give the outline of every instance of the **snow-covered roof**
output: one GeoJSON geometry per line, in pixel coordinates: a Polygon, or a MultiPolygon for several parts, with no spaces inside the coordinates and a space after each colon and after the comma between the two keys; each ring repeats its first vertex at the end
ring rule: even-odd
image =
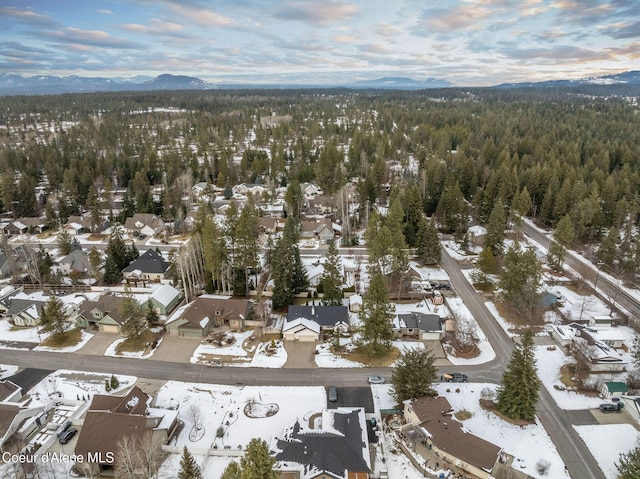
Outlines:
{"type": "Polygon", "coordinates": [[[162,305],[165,306],[169,305],[180,293],[177,289],[172,286],[168,284],[164,284],[150,295],[150,299],[153,299],[162,305]]]}
{"type": "Polygon", "coordinates": [[[301,325],[310,330],[318,334],[320,333],[320,325],[315,321],[304,318],[298,318],[290,322],[286,322],[283,328],[283,332],[285,332],[301,325]]]}

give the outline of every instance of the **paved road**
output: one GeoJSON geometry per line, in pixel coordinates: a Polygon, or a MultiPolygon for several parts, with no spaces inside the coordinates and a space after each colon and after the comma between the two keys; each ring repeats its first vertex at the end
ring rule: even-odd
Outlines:
{"type": "MultiPolygon", "coordinates": [[[[590,263],[585,263],[585,261],[571,251],[567,251],[565,258],[565,264],[576,271],[587,281],[596,286],[599,294],[610,303],[614,303],[625,309],[634,317],[640,317],[640,300],[623,289],[618,281],[610,280],[607,276],[600,274],[600,270],[590,263]]],[[[550,234],[541,232],[526,222],[523,222],[523,232],[547,249],[550,242],[550,234]]]]}
{"type": "MultiPolygon", "coordinates": [[[[596,423],[588,421],[584,415],[574,411],[564,411],[558,408],[546,388],[542,387],[540,391],[540,399],[537,410],[538,417],[553,441],[572,478],[579,479],[606,479],[595,460],[582,440],[573,428],[572,424],[596,423]]],[[[460,268],[456,261],[451,258],[444,248],[441,264],[449,274],[453,288],[462,299],[491,343],[496,354],[496,359],[482,366],[484,372],[477,372],[472,376],[474,381],[485,381],[499,383],[504,365],[509,359],[514,346],[512,341],[497,323],[485,306],[481,295],[476,292],[464,277],[460,268]]]]}

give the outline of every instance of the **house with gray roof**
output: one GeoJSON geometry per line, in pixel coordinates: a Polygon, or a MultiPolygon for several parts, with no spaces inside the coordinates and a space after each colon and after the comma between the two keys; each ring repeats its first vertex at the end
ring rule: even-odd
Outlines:
{"type": "Polygon", "coordinates": [[[60,270],[64,275],[68,275],[72,273],[76,273],[85,276],[91,271],[91,266],[88,255],[80,249],[75,249],[58,261],[58,263],[60,270]]]}
{"type": "Polygon", "coordinates": [[[437,314],[417,312],[408,312],[410,313],[398,314],[393,321],[393,327],[394,331],[399,337],[408,338],[412,338],[420,340],[441,340],[445,332],[445,320],[437,314]]]}
{"type": "Polygon", "coordinates": [[[163,315],[167,315],[180,303],[181,297],[180,291],[168,284],[164,284],[158,288],[150,295],[149,300],[154,308],[155,308],[158,314],[163,315]]]}
{"type": "Polygon", "coordinates": [[[124,230],[128,233],[137,236],[143,235],[150,236],[155,236],[165,231],[165,224],[163,220],[155,215],[149,214],[136,213],[131,217],[127,218],[124,225],[124,230]]]}
{"type": "Polygon", "coordinates": [[[32,327],[37,326],[40,322],[41,314],[46,302],[32,299],[10,298],[10,305],[6,314],[9,319],[17,326],[28,327],[32,327]]]}
{"type": "Polygon", "coordinates": [[[364,410],[360,408],[339,408],[335,409],[325,409],[322,413],[322,422],[320,428],[310,429],[298,421],[284,432],[283,436],[275,439],[276,443],[274,453],[282,472],[298,472],[301,479],[321,478],[346,479],[350,477],[367,477],[371,470],[371,466],[364,410]]]}
{"type": "Polygon", "coordinates": [[[155,281],[160,281],[166,278],[171,264],[164,260],[161,254],[150,248],[130,264],[122,271],[124,279],[129,283],[133,283],[155,281]]]}
{"type": "Polygon", "coordinates": [[[299,318],[304,318],[313,321],[319,325],[321,330],[326,331],[333,331],[336,327],[344,331],[350,330],[350,322],[348,308],[345,306],[309,305],[291,305],[288,309],[286,320],[287,324],[299,318]]]}
{"type": "Polygon", "coordinates": [[[104,294],[99,297],[97,301],[87,301],[83,302],[78,313],[76,320],[77,325],[82,328],[89,328],[97,329],[104,332],[119,333],[122,325],[127,319],[122,315],[123,303],[123,297],[116,296],[109,294],[104,294]]]}

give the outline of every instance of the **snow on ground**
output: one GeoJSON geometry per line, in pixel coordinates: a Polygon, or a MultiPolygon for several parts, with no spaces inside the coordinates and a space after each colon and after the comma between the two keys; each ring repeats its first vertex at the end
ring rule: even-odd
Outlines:
{"type": "Polygon", "coordinates": [[[81,339],[76,345],[65,347],[60,348],[45,346],[37,346],[32,350],[39,351],[62,352],[70,353],[77,351],[83,347],[94,335],[83,330],[81,333],[81,339]]]}
{"type": "Polygon", "coordinates": [[[441,242],[444,247],[449,255],[454,259],[458,261],[469,261],[475,259],[480,252],[482,251],[482,247],[470,246],[471,254],[467,254],[462,248],[461,245],[453,241],[447,240],[441,242]]]}
{"type": "Polygon", "coordinates": [[[484,302],[485,306],[492,315],[496,321],[508,336],[512,338],[518,336],[509,330],[514,326],[503,318],[501,316],[497,308],[493,302],[484,302]]]}
{"type": "Polygon", "coordinates": [[[593,295],[587,295],[583,296],[576,293],[568,287],[557,285],[552,288],[551,291],[561,293],[562,299],[558,304],[558,308],[569,321],[575,321],[581,318],[586,319],[592,316],[609,316],[611,310],[609,306],[597,297],[593,295]]]}
{"type": "Polygon", "coordinates": [[[415,261],[410,261],[410,266],[414,269],[419,272],[422,278],[423,279],[430,282],[433,281],[437,282],[442,281],[449,281],[450,277],[444,269],[427,266],[423,266],[419,263],[415,261]]]}
{"type": "Polygon", "coordinates": [[[490,343],[482,330],[478,325],[476,320],[466,306],[461,298],[457,297],[450,298],[447,296],[446,301],[449,308],[458,321],[466,321],[475,325],[475,335],[477,339],[476,345],[479,350],[478,356],[466,359],[448,355],[447,357],[452,364],[456,365],[483,364],[495,359],[496,355],[490,343]]]}
{"type": "Polygon", "coordinates": [[[315,362],[319,368],[360,368],[365,366],[363,364],[353,361],[338,355],[333,354],[330,349],[332,344],[328,342],[323,344],[316,346],[315,362]]]}
{"type": "Polygon", "coordinates": [[[18,371],[19,370],[19,366],[13,365],[7,365],[1,364],[0,367],[0,379],[4,379],[11,376],[15,375],[18,371]]]}
{"type": "Polygon", "coordinates": [[[616,463],[619,459],[620,454],[627,453],[634,448],[640,443],[640,433],[634,427],[629,424],[610,424],[606,425],[601,425],[573,426],[597,462],[607,478],[613,478],[617,477],[616,463]]]}
{"type": "Polygon", "coordinates": [[[447,318],[450,314],[449,310],[446,305],[434,305],[430,300],[424,299],[426,300],[421,300],[416,303],[392,303],[395,309],[395,314],[405,314],[413,312],[437,314],[442,318],[447,318]]]}
{"type": "Polygon", "coordinates": [[[597,408],[602,401],[599,397],[589,397],[574,391],[564,390],[558,390],[555,386],[565,388],[566,386],[560,381],[560,369],[563,365],[574,362],[573,358],[566,356],[560,347],[553,350],[548,350],[546,346],[539,346],[535,348],[535,355],[537,362],[538,374],[544,386],[548,391],[556,404],[560,409],[571,410],[597,408]]]}
{"type": "Polygon", "coordinates": [[[133,376],[115,375],[119,382],[118,390],[107,393],[105,389],[105,380],[110,379],[111,374],[91,373],[86,373],[77,371],[65,370],[58,370],[45,378],[41,381],[29,391],[32,401],[29,405],[43,405],[53,396],[71,399],[75,400],[84,396],[88,399],[92,397],[96,394],[113,394],[120,395],[122,390],[134,384],[137,378],[133,376]]]}
{"type": "Polygon", "coordinates": [[[49,335],[49,333],[42,333],[38,334],[38,327],[31,327],[25,328],[13,326],[7,319],[0,321],[0,348],[7,349],[29,349],[25,346],[6,344],[10,342],[40,343],[41,340],[45,340],[49,335]]]}
{"type": "Polygon", "coordinates": [[[392,342],[392,345],[398,349],[402,354],[406,351],[413,350],[425,350],[425,344],[420,341],[403,341],[397,340],[392,342]]]}
{"type": "Polygon", "coordinates": [[[236,339],[233,343],[227,346],[219,346],[207,343],[201,344],[197,347],[192,356],[190,362],[195,364],[202,361],[201,355],[218,356],[224,356],[247,357],[249,353],[243,347],[244,341],[253,335],[253,331],[249,330],[241,333],[236,333],[228,332],[226,336],[232,336],[236,339]]]}
{"type": "Polygon", "coordinates": [[[118,345],[126,340],[126,338],[119,338],[112,343],[106,350],[104,354],[105,356],[120,357],[124,357],[142,359],[146,359],[152,356],[155,351],[162,341],[162,337],[158,342],[156,348],[150,349],[148,353],[145,353],[145,350],[135,351],[126,351],[119,354],[115,352],[118,345]]]}
{"type": "Polygon", "coordinates": [[[272,342],[260,342],[250,364],[251,367],[276,368],[282,368],[286,362],[288,357],[282,341],[276,340],[274,343],[276,347],[275,351],[271,353],[267,351],[272,342]]]}
{"type": "MultiPolygon", "coordinates": [[[[239,463],[239,458],[234,457],[214,456],[208,456],[192,454],[195,460],[201,469],[202,475],[202,479],[220,479],[227,465],[234,460],[239,463]]],[[[159,472],[158,479],[173,479],[177,478],[180,467],[181,454],[171,454],[162,465],[159,472]]]]}
{"type": "Polygon", "coordinates": [[[298,418],[303,424],[314,414],[319,413],[327,407],[325,387],[292,387],[246,386],[242,387],[168,381],[157,393],[155,407],[164,408],[178,408],[178,417],[185,422],[185,427],[177,439],[176,445],[180,448],[184,446],[196,448],[212,448],[215,444],[219,450],[227,446],[236,449],[240,446],[244,449],[252,438],[261,438],[270,443],[273,437],[282,435],[285,428],[293,425],[298,418]],[[270,417],[251,418],[244,414],[245,407],[251,400],[265,406],[275,406],[278,411],[270,417]],[[188,413],[192,404],[200,412],[199,424],[204,427],[204,433],[199,438],[190,438],[190,432],[194,425],[188,413]],[[219,427],[224,427],[224,436],[217,439],[216,434],[219,427]]]}
{"type": "Polygon", "coordinates": [[[450,384],[437,384],[436,389],[440,394],[446,397],[455,411],[465,410],[471,413],[472,417],[464,422],[464,427],[474,434],[503,448],[506,453],[511,454],[515,457],[514,462],[518,464],[521,471],[535,478],[545,479],[566,477],[564,471],[564,464],[550,438],[543,427],[538,423],[522,427],[510,424],[492,413],[482,409],[479,403],[480,393],[484,387],[495,388],[495,385],[478,383],[459,383],[454,387],[450,384]],[[542,476],[536,472],[536,463],[542,459],[547,460],[551,465],[547,476],[542,476]],[[456,393],[457,388],[462,392],[456,393]]]}

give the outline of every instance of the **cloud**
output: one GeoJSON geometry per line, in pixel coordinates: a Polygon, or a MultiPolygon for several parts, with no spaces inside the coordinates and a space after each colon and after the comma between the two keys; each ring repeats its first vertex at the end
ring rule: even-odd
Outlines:
{"type": "Polygon", "coordinates": [[[299,1],[289,2],[283,5],[274,15],[274,17],[283,20],[292,20],[305,22],[315,24],[324,24],[341,22],[348,20],[360,11],[360,7],[356,5],[333,0],[327,2],[305,1],[299,1]]]}
{"type": "Polygon", "coordinates": [[[195,25],[203,27],[231,27],[235,25],[235,23],[232,19],[218,13],[211,9],[189,6],[182,4],[179,5],[171,3],[169,5],[169,9],[172,15],[186,18],[195,25]]]}
{"type": "Polygon", "coordinates": [[[20,9],[13,7],[0,7],[0,17],[4,17],[11,18],[17,21],[36,26],[47,26],[60,25],[48,16],[37,13],[32,8],[20,9]]]}
{"type": "Polygon", "coordinates": [[[622,22],[609,25],[600,29],[600,32],[611,37],[615,39],[640,38],[640,20],[633,22],[622,22]]]}
{"type": "Polygon", "coordinates": [[[491,10],[483,6],[478,1],[479,5],[472,7],[468,5],[459,5],[449,8],[432,8],[424,10],[417,25],[413,30],[414,34],[421,36],[429,35],[431,33],[454,33],[461,30],[473,30],[482,28],[481,22],[491,16],[491,10]]]}
{"type": "Polygon", "coordinates": [[[114,12],[108,9],[98,9],[97,12],[103,14],[109,15],[113,15],[114,13],[114,12]]]}
{"type": "Polygon", "coordinates": [[[158,36],[175,36],[183,38],[190,37],[185,33],[183,24],[160,20],[161,19],[152,18],[149,25],[138,24],[136,23],[118,25],[117,28],[131,33],[158,36]]]}
{"type": "Polygon", "coordinates": [[[372,28],[373,32],[382,37],[389,39],[395,37],[400,34],[402,30],[398,27],[387,23],[381,23],[383,24],[374,25],[372,28]]]}
{"type": "Polygon", "coordinates": [[[56,43],[71,45],[75,45],[75,48],[82,49],[89,46],[103,48],[132,49],[140,48],[140,46],[129,40],[114,37],[104,31],[98,30],[84,30],[72,27],[68,27],[58,31],[42,32],[39,33],[40,37],[56,43]]]}
{"type": "Polygon", "coordinates": [[[605,50],[600,51],[568,45],[563,45],[558,47],[548,48],[543,47],[527,48],[517,48],[510,50],[506,49],[502,52],[508,58],[530,62],[532,59],[543,64],[561,62],[564,64],[580,64],[585,62],[604,61],[612,59],[611,52],[605,50]]]}

